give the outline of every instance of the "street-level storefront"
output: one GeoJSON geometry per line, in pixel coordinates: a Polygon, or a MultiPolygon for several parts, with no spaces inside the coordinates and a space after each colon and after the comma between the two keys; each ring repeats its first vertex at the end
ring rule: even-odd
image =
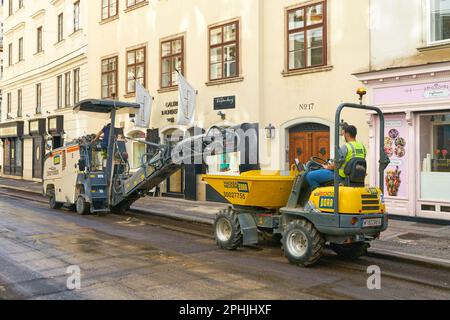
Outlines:
{"type": "Polygon", "coordinates": [[[23,120],[15,122],[0,124],[0,138],[2,142],[3,148],[3,165],[2,172],[4,175],[22,177],[23,175],[23,146],[24,124],[23,120]]]}
{"type": "Polygon", "coordinates": [[[56,116],[54,116],[48,117],[48,133],[51,139],[50,141],[50,138],[47,142],[46,148],[46,152],[48,152],[54,149],[60,148],[60,147],[64,146],[64,116],[60,115],[56,116]]]}
{"type": "MultiPolygon", "coordinates": [[[[381,142],[391,162],[385,173],[385,197],[389,212],[393,214],[418,217],[450,220],[450,75],[450,64],[445,64],[431,65],[397,69],[357,75],[370,89],[370,103],[380,107],[385,115],[385,141],[380,142],[375,140],[379,129],[379,120],[375,115],[371,115],[369,121],[372,127],[370,145],[371,159],[371,168],[377,160],[375,153],[381,142]]],[[[377,173],[371,172],[371,180],[375,181],[377,173]]]]}
{"type": "Polygon", "coordinates": [[[29,134],[32,140],[32,179],[42,179],[43,175],[43,161],[46,151],[46,119],[37,119],[29,121],[29,134]]]}

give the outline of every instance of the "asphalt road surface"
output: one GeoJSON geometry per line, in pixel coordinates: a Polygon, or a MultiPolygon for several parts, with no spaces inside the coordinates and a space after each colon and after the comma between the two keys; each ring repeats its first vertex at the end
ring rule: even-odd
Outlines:
{"type": "Polygon", "coordinates": [[[329,252],[317,267],[303,269],[288,263],[278,245],[262,245],[231,252],[219,250],[213,240],[211,227],[167,220],[155,217],[136,214],[99,216],[80,216],[68,210],[51,211],[46,204],[17,197],[2,191],[0,195],[0,299],[7,299],[450,299],[449,279],[450,274],[448,269],[371,257],[366,257],[356,262],[344,262],[329,252]],[[371,290],[367,289],[367,266],[376,265],[381,268],[381,290],[371,290]],[[80,289],[70,290],[66,285],[76,283],[67,271],[72,265],[81,270],[80,289]]]}

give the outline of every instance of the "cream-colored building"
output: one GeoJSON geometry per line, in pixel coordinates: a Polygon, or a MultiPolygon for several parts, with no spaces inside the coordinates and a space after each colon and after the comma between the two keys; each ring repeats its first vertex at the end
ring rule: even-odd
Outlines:
{"type": "MultiPolygon", "coordinates": [[[[450,220],[450,192],[449,188],[450,174],[450,90],[450,0],[380,0],[371,2],[371,33],[370,68],[360,70],[355,76],[369,89],[368,101],[380,107],[386,115],[386,139],[384,148],[391,159],[391,163],[386,172],[386,181],[389,186],[385,192],[389,212],[406,216],[450,220]]],[[[375,116],[371,122],[371,137],[379,130],[379,121],[375,116]]],[[[374,150],[377,145],[376,141],[370,141],[370,149],[374,150]]],[[[376,155],[372,153],[371,164],[377,161],[376,155]]],[[[371,179],[373,183],[376,178],[373,173],[371,179]]]]}
{"type": "MultiPolygon", "coordinates": [[[[207,0],[125,1],[103,0],[90,2],[89,34],[89,96],[111,97],[111,92],[116,92],[119,99],[134,101],[134,77],[141,81],[154,97],[150,132],[137,128],[127,116],[119,120],[127,136],[144,137],[148,134],[167,142],[176,130],[186,131],[190,128],[175,125],[178,95],[175,69],[179,69],[191,85],[198,91],[196,126],[208,131],[213,126],[238,126],[244,124],[255,124],[259,131],[259,161],[262,168],[288,170],[296,156],[304,161],[311,156],[332,157],[335,109],[342,102],[353,102],[357,101],[356,90],[361,84],[352,74],[369,66],[369,0],[306,1],[300,0],[207,0]],[[265,128],[271,126],[275,129],[273,137],[266,138],[265,128]]],[[[205,185],[199,182],[197,173],[202,172],[203,168],[186,168],[186,174],[174,175],[162,189],[165,193],[201,199],[205,198],[205,185]]],[[[368,144],[368,131],[365,113],[353,112],[344,114],[345,121],[358,125],[361,140],[368,144]]],[[[224,168],[236,174],[239,170],[239,158],[245,159],[246,155],[235,155],[228,158],[229,165],[224,168]]],[[[138,155],[145,151],[139,144],[129,145],[130,161],[138,166],[138,155]]],[[[224,169],[220,157],[211,160],[208,170],[215,173],[224,169]]],[[[206,198],[213,199],[214,195],[208,189],[206,198]]]]}
{"type": "Polygon", "coordinates": [[[3,153],[1,174],[31,180],[40,180],[42,173],[42,161],[45,154],[50,148],[57,147],[64,143],[101,126],[98,122],[90,121],[85,116],[73,114],[72,106],[80,100],[88,97],[88,66],[87,62],[88,44],[87,32],[88,24],[88,1],[52,0],[54,1],[4,1],[3,15],[4,25],[4,45],[3,78],[1,82],[3,98],[0,128],[0,135],[3,153]]]}

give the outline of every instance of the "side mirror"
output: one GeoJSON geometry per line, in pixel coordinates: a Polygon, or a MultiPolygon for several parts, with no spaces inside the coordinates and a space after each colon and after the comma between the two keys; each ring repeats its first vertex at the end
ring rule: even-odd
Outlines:
{"type": "Polygon", "coordinates": [[[84,159],[80,159],[78,162],[78,167],[80,171],[84,172],[86,169],[86,163],[84,159]]]}

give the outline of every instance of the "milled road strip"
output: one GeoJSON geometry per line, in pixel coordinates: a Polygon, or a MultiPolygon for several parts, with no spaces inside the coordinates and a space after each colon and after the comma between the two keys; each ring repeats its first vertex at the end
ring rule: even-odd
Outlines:
{"type": "MultiPolygon", "coordinates": [[[[79,264],[83,273],[81,299],[105,298],[114,299],[322,299],[401,299],[420,298],[449,299],[450,291],[437,286],[426,285],[426,281],[440,285],[445,274],[437,274],[421,267],[365,258],[359,262],[348,264],[338,260],[336,256],[325,256],[324,261],[314,268],[304,269],[288,264],[280,251],[279,247],[264,247],[244,248],[234,252],[218,250],[211,239],[172,231],[140,223],[132,218],[129,224],[118,224],[119,220],[127,222],[128,217],[118,216],[81,216],[69,211],[51,210],[42,202],[23,201],[2,195],[0,199],[4,204],[0,209],[0,228],[6,232],[0,234],[0,252],[13,260],[20,270],[24,264],[28,269],[38,272],[35,283],[47,278],[59,280],[64,271],[59,265],[79,264]],[[383,278],[383,290],[369,291],[366,286],[367,277],[366,266],[375,263],[392,276],[383,278]],[[425,279],[403,279],[400,275],[408,273],[413,277],[417,274],[425,279]]],[[[74,298],[71,292],[54,290],[47,286],[42,295],[31,298],[48,299],[74,298]]]]}
{"type": "MultiPolygon", "coordinates": [[[[172,225],[172,220],[184,221],[184,222],[208,225],[213,226],[213,219],[206,219],[199,217],[192,217],[185,215],[181,215],[172,213],[149,211],[142,207],[136,206],[129,211],[139,218],[155,219],[155,217],[165,218],[165,221],[159,221],[155,222],[147,221],[148,224],[176,231],[185,232],[195,235],[212,237],[212,231],[208,233],[203,230],[202,232],[198,232],[187,227],[177,227],[172,225]]],[[[405,262],[434,264],[450,268],[450,260],[408,253],[403,253],[398,251],[381,248],[376,248],[376,243],[368,251],[380,256],[384,255],[387,257],[397,257],[402,258],[405,262]]],[[[17,192],[16,194],[6,194],[9,195],[26,200],[37,201],[43,203],[47,203],[47,200],[39,193],[33,191],[21,189],[0,184],[0,189],[13,190],[17,192]],[[25,196],[21,196],[20,193],[32,195],[34,199],[30,199],[25,196]]],[[[384,240],[392,239],[404,233],[395,233],[384,240]]],[[[439,229],[445,230],[450,227],[444,227],[439,229]]]]}

